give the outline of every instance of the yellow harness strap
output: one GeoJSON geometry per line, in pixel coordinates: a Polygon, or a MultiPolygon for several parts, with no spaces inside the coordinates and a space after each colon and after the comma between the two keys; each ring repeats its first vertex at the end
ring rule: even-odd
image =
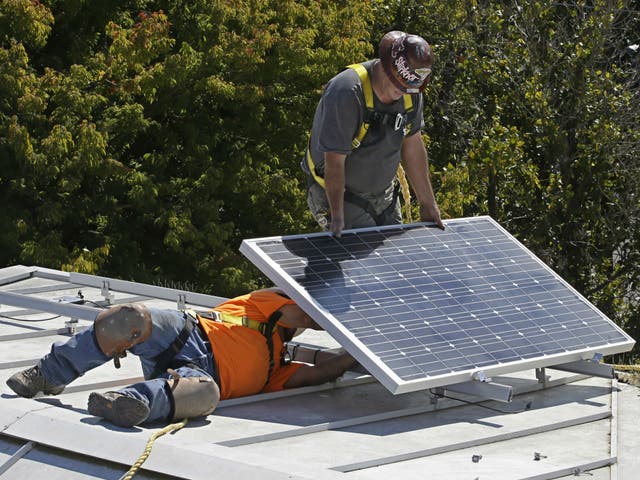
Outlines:
{"type": "MultiPolygon", "coordinates": [[[[366,108],[369,110],[374,110],[373,90],[368,73],[365,67],[362,64],[358,63],[347,66],[356,71],[360,79],[364,95],[366,108]]],[[[359,147],[367,132],[369,127],[369,122],[364,121],[361,126],[358,135],[352,140],[352,148],[356,149],[359,147]]]]}
{"type": "Polygon", "coordinates": [[[324,178],[317,174],[315,169],[315,165],[311,157],[310,149],[311,148],[307,147],[306,154],[306,159],[309,170],[315,181],[317,183],[324,189],[325,185],[324,178]]]}
{"type": "Polygon", "coordinates": [[[267,377],[265,385],[268,383],[274,368],[274,351],[273,336],[276,331],[277,322],[282,314],[278,309],[272,313],[267,322],[261,322],[249,319],[245,316],[241,317],[219,312],[214,310],[206,311],[197,311],[189,309],[184,312],[196,319],[201,317],[213,320],[217,322],[231,324],[246,327],[255,330],[265,337],[269,354],[269,361],[267,377]]]}
{"type": "MultiPolygon", "coordinates": [[[[373,91],[369,75],[364,65],[360,63],[356,63],[346,67],[353,69],[358,75],[360,79],[365,99],[365,105],[368,111],[374,111],[374,106],[373,91]]],[[[307,148],[306,155],[306,159],[309,170],[315,181],[323,188],[325,188],[325,183],[323,178],[315,172],[315,165],[311,156],[310,148],[307,148]]],[[[370,124],[365,120],[361,126],[357,135],[352,142],[352,148],[355,149],[359,147],[367,132],[370,124]]],[[[407,113],[413,110],[413,102],[410,94],[403,95],[404,103],[404,108],[407,113]]],[[[411,129],[411,125],[407,124],[404,131],[405,137],[411,129]]]]}
{"type": "MultiPolygon", "coordinates": [[[[360,79],[365,99],[365,105],[367,109],[373,111],[374,109],[373,90],[368,72],[362,63],[358,63],[347,66],[356,71],[360,79]]],[[[351,144],[354,149],[359,147],[367,132],[370,124],[365,120],[361,126],[358,134],[351,144]]],[[[404,108],[406,112],[412,111],[413,107],[412,99],[410,94],[403,95],[404,104],[404,108]]],[[[407,125],[405,129],[405,136],[410,130],[410,125],[407,125]]]]}
{"type": "MultiPolygon", "coordinates": [[[[373,111],[374,107],[373,96],[373,92],[370,78],[366,69],[362,64],[358,63],[347,66],[357,72],[361,82],[365,99],[365,104],[368,111],[373,111]]],[[[411,197],[403,166],[399,164],[396,175],[400,183],[405,204],[405,214],[408,223],[412,222],[410,201],[411,197]]],[[[353,140],[352,145],[354,149],[359,147],[366,134],[369,127],[369,123],[365,121],[361,126],[358,136],[353,140]]],[[[412,98],[410,94],[403,95],[405,113],[413,110],[413,105],[412,98]]],[[[411,131],[411,124],[406,124],[404,131],[405,136],[411,131]]]]}
{"type": "Polygon", "coordinates": [[[185,312],[195,318],[199,316],[213,320],[221,323],[225,323],[243,326],[257,331],[264,335],[267,323],[248,319],[245,315],[241,317],[219,312],[214,310],[204,312],[189,309],[185,312]]]}

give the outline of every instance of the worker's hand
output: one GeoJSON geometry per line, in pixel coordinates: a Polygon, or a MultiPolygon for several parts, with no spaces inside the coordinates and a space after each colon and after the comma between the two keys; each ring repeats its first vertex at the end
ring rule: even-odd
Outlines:
{"type": "Polygon", "coordinates": [[[342,231],[344,227],[344,222],[343,218],[339,217],[336,217],[332,216],[330,228],[330,230],[336,237],[340,238],[341,236],[342,231]]]}
{"type": "Polygon", "coordinates": [[[434,222],[440,229],[444,230],[445,228],[440,215],[440,211],[436,203],[428,205],[423,203],[420,207],[420,211],[421,221],[427,221],[434,222]]]}

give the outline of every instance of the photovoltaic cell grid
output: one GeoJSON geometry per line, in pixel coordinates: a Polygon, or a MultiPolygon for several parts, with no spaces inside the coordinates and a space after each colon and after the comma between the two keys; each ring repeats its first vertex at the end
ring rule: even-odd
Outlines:
{"type": "MultiPolygon", "coordinates": [[[[356,230],[346,233],[339,239],[326,234],[259,239],[244,242],[241,250],[276,283],[304,307],[306,298],[312,298],[310,314],[369,369],[391,378],[391,391],[398,385],[527,362],[561,357],[578,352],[618,353],[632,348],[634,341],[489,217],[476,217],[447,222],[445,231],[422,224],[356,230]],[[352,352],[349,345],[360,351],[352,352]]],[[[583,357],[567,357],[566,362],[583,357]]],[[[437,382],[423,385],[435,386],[437,382]]]]}

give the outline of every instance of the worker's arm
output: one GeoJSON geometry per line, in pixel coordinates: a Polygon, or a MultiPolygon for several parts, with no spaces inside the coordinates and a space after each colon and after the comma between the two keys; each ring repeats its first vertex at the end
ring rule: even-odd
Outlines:
{"type": "Polygon", "coordinates": [[[444,229],[440,213],[433,190],[430,179],[428,158],[426,149],[420,131],[404,139],[401,151],[402,165],[411,183],[415,195],[420,205],[420,213],[422,221],[433,221],[439,228],[444,229]]]}
{"type": "Polygon", "coordinates": [[[345,165],[346,155],[333,152],[326,152],[324,155],[325,159],[324,172],[325,189],[330,209],[331,222],[330,227],[330,231],[339,238],[344,227],[344,202],[345,180],[345,165]]]}
{"type": "Polygon", "coordinates": [[[296,329],[303,328],[309,328],[315,330],[322,330],[324,329],[320,326],[307,314],[297,305],[293,304],[288,304],[281,307],[279,310],[282,314],[278,320],[278,325],[288,328],[296,329]]]}
{"type": "MultiPolygon", "coordinates": [[[[281,315],[278,320],[277,324],[285,328],[300,329],[304,329],[308,328],[316,330],[324,330],[313,319],[296,304],[286,304],[279,308],[281,315]]],[[[283,294],[283,290],[277,287],[269,287],[253,291],[253,293],[268,291],[283,294]]]]}
{"type": "Polygon", "coordinates": [[[323,361],[315,365],[306,365],[298,369],[287,381],[284,385],[285,388],[294,388],[306,386],[317,385],[334,380],[344,374],[348,369],[356,366],[359,363],[347,353],[343,353],[323,361]]]}

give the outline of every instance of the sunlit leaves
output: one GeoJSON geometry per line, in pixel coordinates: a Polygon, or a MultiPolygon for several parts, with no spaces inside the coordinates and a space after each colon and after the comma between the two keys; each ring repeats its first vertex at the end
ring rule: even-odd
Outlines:
{"type": "Polygon", "coordinates": [[[425,95],[425,122],[432,178],[442,213],[448,218],[489,213],[621,324],[639,311],[634,295],[639,281],[640,221],[638,61],[627,43],[636,36],[640,22],[624,0],[567,3],[450,1],[208,0],[82,2],[8,0],[0,3],[0,170],[1,223],[8,226],[0,234],[0,262],[48,265],[151,282],[172,279],[220,295],[244,292],[266,281],[236,250],[242,238],[315,230],[306,206],[304,178],[299,167],[317,100],[326,81],[348,64],[374,57],[381,33],[401,28],[425,36],[437,54],[433,77],[425,95]]]}
{"type": "Polygon", "coordinates": [[[114,78],[119,79],[132,72],[138,73],[161,55],[168,53],[173,47],[175,40],[169,36],[170,24],[166,15],[162,12],[154,12],[150,14],[141,11],[138,15],[138,20],[132,28],[124,28],[115,23],[111,22],[107,25],[107,30],[112,42],[108,52],[107,64],[114,78]]]}
{"type": "Polygon", "coordinates": [[[0,4],[0,40],[6,42],[10,40],[14,40],[23,44],[28,47],[37,49],[45,45],[52,28],[54,22],[54,18],[48,7],[39,1],[27,0],[3,0],[0,4]]]}

